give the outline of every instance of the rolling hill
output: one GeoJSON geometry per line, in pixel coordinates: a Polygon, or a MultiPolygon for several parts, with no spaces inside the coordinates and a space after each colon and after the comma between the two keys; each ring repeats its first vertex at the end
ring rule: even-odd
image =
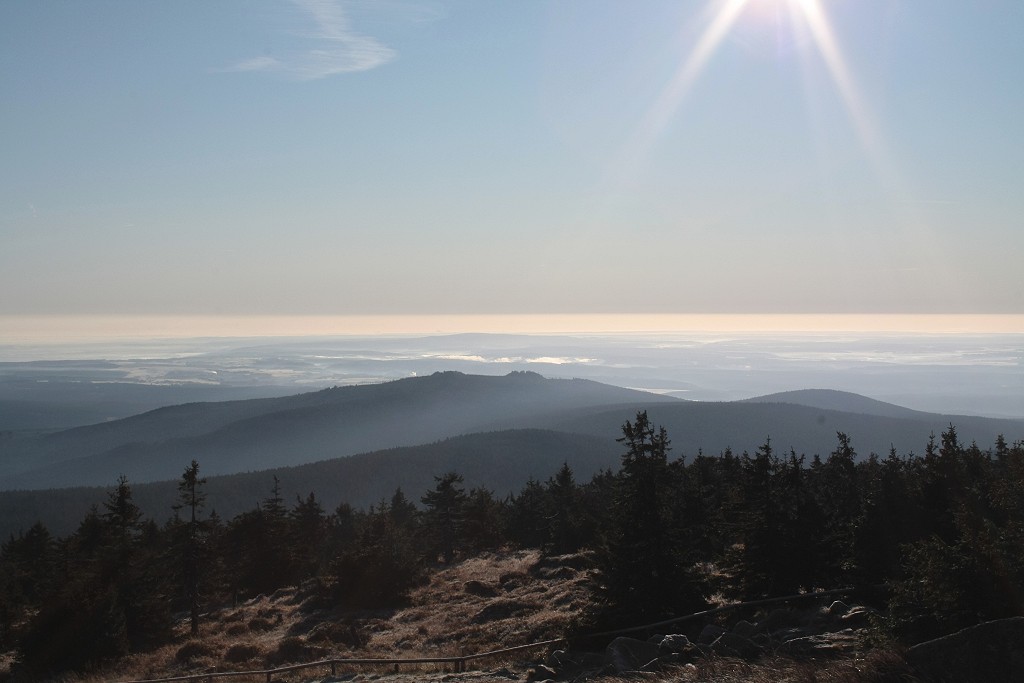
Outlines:
{"type": "Polygon", "coordinates": [[[743,400],[742,403],[783,403],[856,414],[861,414],[895,418],[924,419],[930,414],[848,392],[824,389],[806,389],[775,393],[743,400]]]}
{"type": "Polygon", "coordinates": [[[1024,421],[923,413],[849,393],[819,390],[787,392],[739,402],[687,402],[582,380],[549,380],[532,373],[514,373],[501,378],[448,372],[382,384],[325,390],[291,397],[171,406],[126,419],[31,438],[9,439],[0,448],[5,472],[0,497],[0,535],[23,529],[40,519],[63,534],[125,473],[147,515],[163,520],[169,513],[177,479],[191,458],[198,459],[209,484],[210,505],[228,518],[266,498],[276,475],[289,502],[314,490],[329,510],[344,501],[360,507],[374,504],[400,487],[414,500],[433,485],[433,477],[454,469],[464,475],[467,487],[484,486],[500,495],[519,490],[530,476],[544,480],[567,461],[582,481],[601,469],[619,466],[621,424],[645,409],[653,423],[667,428],[674,457],[753,451],[770,438],[776,452],[826,456],[836,446],[836,432],[848,433],[858,454],[922,453],[929,438],[955,424],[961,441],[988,448],[1000,433],[1010,442],[1024,438],[1024,421]]]}
{"type": "Polygon", "coordinates": [[[335,388],[288,397],[188,404],[159,409],[128,418],[44,435],[14,435],[0,441],[0,487],[10,490],[108,484],[122,473],[135,483],[176,478],[192,458],[199,460],[208,475],[227,474],[294,465],[389,448],[422,444],[473,432],[528,428],[554,412],[628,406],[616,413],[628,416],[634,408],[677,400],[585,380],[551,380],[534,373],[518,372],[500,377],[445,372],[380,384],[335,388]]]}
{"type": "MultiPolygon", "coordinates": [[[[530,477],[545,482],[565,461],[583,482],[602,469],[619,467],[621,447],[615,441],[589,436],[528,429],[471,434],[420,446],[397,448],[295,466],[229,475],[209,477],[205,488],[208,504],[224,520],[255,507],[258,502],[269,497],[275,476],[279,480],[283,498],[289,506],[299,496],[305,498],[312,490],[328,512],[344,501],[362,509],[390,497],[399,486],[413,502],[434,485],[434,477],[453,470],[463,475],[466,489],[485,487],[500,497],[520,491],[530,477]]],[[[55,534],[71,533],[92,505],[101,505],[115,481],[109,481],[107,486],[0,492],[0,539],[26,529],[39,519],[55,534]]],[[[162,522],[171,516],[177,493],[177,481],[132,484],[133,496],[146,516],[162,522]]]]}

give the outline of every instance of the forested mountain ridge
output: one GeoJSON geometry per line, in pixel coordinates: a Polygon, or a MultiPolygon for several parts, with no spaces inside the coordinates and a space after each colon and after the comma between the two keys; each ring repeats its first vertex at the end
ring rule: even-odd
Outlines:
{"type": "MultiPolygon", "coordinates": [[[[739,402],[688,402],[585,380],[548,380],[534,373],[514,373],[501,377],[446,372],[380,384],[329,389],[286,397],[170,406],[121,420],[34,437],[16,436],[0,440],[0,489],[41,489],[78,486],[108,486],[122,473],[135,483],[172,479],[193,458],[201,461],[207,474],[219,475],[279,468],[398,447],[422,445],[465,434],[531,428],[614,440],[623,419],[643,409],[673,434],[673,457],[753,451],[769,437],[777,448],[809,456],[827,454],[833,448],[837,431],[851,435],[858,455],[923,452],[929,437],[955,424],[964,442],[988,447],[1000,433],[1010,442],[1024,437],[1024,421],[923,413],[849,393],[818,390],[787,392],[739,402]]],[[[553,468],[562,461],[559,452],[549,453],[553,468]]]]}
{"type": "MultiPolygon", "coordinates": [[[[464,435],[425,445],[389,449],[289,467],[209,477],[206,489],[220,516],[227,518],[252,510],[278,479],[282,497],[289,502],[313,492],[329,510],[344,502],[362,510],[391,496],[397,487],[414,493],[431,487],[435,476],[450,471],[462,472],[468,486],[486,488],[501,497],[520,489],[532,478],[545,481],[564,462],[587,478],[602,469],[618,468],[620,445],[613,440],[541,430],[527,429],[464,435]]],[[[92,505],[102,502],[116,479],[103,486],[0,492],[0,539],[27,529],[38,520],[58,535],[71,532],[92,505]]],[[[162,522],[170,516],[176,493],[176,482],[168,481],[133,484],[135,500],[146,516],[162,522]]]]}
{"type": "MultiPolygon", "coordinates": [[[[1000,433],[1010,442],[1024,438],[1024,421],[966,416],[954,416],[908,411],[908,417],[895,417],[835,410],[781,402],[681,402],[651,405],[646,409],[652,420],[664,426],[673,435],[672,454],[693,457],[700,451],[707,455],[717,455],[728,449],[737,454],[754,451],[769,438],[775,448],[787,452],[792,449],[798,455],[825,457],[834,448],[837,431],[851,436],[858,457],[865,458],[872,453],[884,456],[894,447],[899,454],[922,454],[930,435],[937,436],[954,424],[965,443],[977,442],[981,448],[988,448],[1000,433]]],[[[536,427],[614,438],[617,432],[616,425],[624,419],[624,413],[616,409],[597,409],[552,414],[537,423],[536,427]]]]}
{"type": "Polygon", "coordinates": [[[172,479],[191,458],[200,459],[209,474],[225,474],[293,465],[393,447],[417,445],[472,432],[530,427],[545,414],[565,410],[626,404],[625,415],[636,406],[677,400],[585,380],[552,380],[533,373],[518,372],[499,377],[446,372],[380,384],[340,387],[287,397],[171,406],[120,420],[38,436],[11,437],[0,441],[0,486],[6,489],[105,485],[120,473],[137,482],[172,479]]]}

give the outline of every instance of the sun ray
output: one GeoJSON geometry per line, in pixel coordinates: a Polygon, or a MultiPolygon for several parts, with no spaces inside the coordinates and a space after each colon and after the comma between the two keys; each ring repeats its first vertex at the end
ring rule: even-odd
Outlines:
{"type": "Polygon", "coordinates": [[[620,177],[627,177],[635,171],[675,113],[680,103],[693,84],[716,49],[740,15],[749,0],[724,0],[717,12],[713,12],[711,22],[701,35],[693,50],[662,90],[640,122],[634,133],[626,144],[620,160],[616,165],[617,173],[620,177]]]}
{"type": "MultiPolygon", "coordinates": [[[[676,113],[681,103],[721,43],[752,0],[720,0],[709,7],[709,22],[691,51],[648,108],[617,156],[612,172],[620,185],[634,175],[676,113]]],[[[792,22],[805,25],[848,112],[862,146],[884,182],[892,186],[900,184],[871,117],[847,65],[820,0],[772,0],[775,4],[787,10],[792,22]]]]}
{"type": "Polygon", "coordinates": [[[843,58],[830,24],[818,0],[790,0],[798,8],[809,29],[815,44],[852,119],[864,148],[876,163],[880,163],[885,156],[877,132],[843,58]]]}

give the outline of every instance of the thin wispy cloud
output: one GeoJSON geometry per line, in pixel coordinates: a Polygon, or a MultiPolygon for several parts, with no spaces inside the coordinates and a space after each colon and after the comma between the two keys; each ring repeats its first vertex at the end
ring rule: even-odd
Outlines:
{"type": "Polygon", "coordinates": [[[277,56],[262,56],[244,60],[220,70],[230,72],[263,72],[279,74],[295,80],[304,81],[315,80],[338,74],[366,71],[395,60],[398,52],[371,37],[363,35],[353,30],[342,5],[334,0],[291,0],[297,6],[313,20],[313,28],[300,36],[309,45],[304,49],[297,50],[277,56]]]}

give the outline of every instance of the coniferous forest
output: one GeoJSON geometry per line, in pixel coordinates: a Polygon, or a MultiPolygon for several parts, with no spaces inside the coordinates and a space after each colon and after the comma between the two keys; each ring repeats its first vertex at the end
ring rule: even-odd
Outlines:
{"type": "Polygon", "coordinates": [[[175,623],[186,619],[195,633],[204,611],[288,586],[312,584],[330,604],[356,609],[398,606],[430,569],[501,547],[537,548],[554,556],[588,549],[597,563],[596,609],[579,628],[584,630],[645,624],[707,608],[710,596],[743,601],[847,586],[880,611],[879,635],[908,645],[991,619],[1024,614],[1024,445],[997,437],[991,447],[961,443],[953,424],[938,437],[925,435],[922,453],[857,454],[854,436],[838,432],[833,452],[811,457],[777,450],[768,438],[754,453],[676,454],[669,435],[641,412],[622,426],[622,467],[579,482],[566,464],[544,481],[531,480],[517,493],[500,500],[489,489],[467,488],[458,472],[439,473],[430,491],[396,492],[367,509],[323,509],[314,490],[303,498],[284,500],[276,477],[267,482],[266,496],[253,510],[222,520],[205,494],[200,462],[193,461],[181,475],[172,518],[162,525],[143,517],[133,500],[131,483],[122,477],[68,537],[56,538],[40,523],[4,541],[0,553],[0,650],[17,649],[18,671],[30,678],[65,671],[87,671],[121,656],[167,643],[175,623]]]}

